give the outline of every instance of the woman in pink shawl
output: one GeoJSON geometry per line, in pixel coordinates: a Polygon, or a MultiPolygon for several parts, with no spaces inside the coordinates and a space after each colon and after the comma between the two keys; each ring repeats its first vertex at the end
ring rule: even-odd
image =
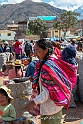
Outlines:
{"type": "Polygon", "coordinates": [[[41,124],[61,124],[62,112],[63,105],[67,110],[70,101],[70,97],[72,86],[73,88],[72,83],[76,83],[75,82],[76,80],[76,75],[74,73],[74,65],[72,68],[71,65],[67,65],[67,63],[64,63],[61,59],[59,62],[59,60],[53,53],[53,47],[50,41],[45,40],[47,39],[42,39],[38,41],[37,41],[34,46],[34,50],[35,54],[38,58],[39,60],[36,64],[36,68],[34,74],[32,87],[34,90],[37,89],[39,93],[33,100],[34,101],[30,101],[25,107],[27,111],[33,110],[34,106],[36,105],[40,105],[40,114],[42,119],[41,120],[41,124]],[[62,70],[63,67],[64,69],[64,65],[65,65],[68,72],[69,74],[71,71],[72,75],[72,82],[71,81],[67,74],[62,70]],[[61,66],[61,62],[63,66],[62,69],[61,66]],[[68,71],[69,68],[70,71],[68,71]],[[70,68],[71,66],[71,70],[70,68]]]}

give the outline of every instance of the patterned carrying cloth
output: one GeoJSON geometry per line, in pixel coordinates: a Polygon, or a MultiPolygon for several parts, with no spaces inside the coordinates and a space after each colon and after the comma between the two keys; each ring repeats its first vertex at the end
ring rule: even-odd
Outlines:
{"type": "MultiPolygon", "coordinates": [[[[53,100],[55,104],[59,105],[60,106],[65,106],[66,109],[68,109],[69,104],[71,95],[71,91],[74,86],[75,86],[77,77],[76,73],[77,67],[62,60],[57,59],[53,57],[50,57],[42,66],[40,73],[41,73],[41,82],[44,87],[46,87],[49,92],[49,93],[51,100],[53,100]]],[[[37,85],[38,79],[38,74],[39,68],[41,64],[40,62],[38,63],[37,61],[36,65],[36,69],[37,69],[34,74],[34,80],[32,86],[33,89],[35,89],[37,85]]]]}

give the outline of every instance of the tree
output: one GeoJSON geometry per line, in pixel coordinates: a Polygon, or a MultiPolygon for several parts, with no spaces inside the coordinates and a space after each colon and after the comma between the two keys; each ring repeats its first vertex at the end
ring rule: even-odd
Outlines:
{"type": "Polygon", "coordinates": [[[66,11],[68,12],[61,13],[60,17],[60,21],[59,19],[58,21],[54,23],[53,27],[59,29],[57,30],[61,30],[61,28],[64,33],[64,38],[66,34],[66,32],[67,32],[69,28],[74,27],[76,24],[77,26],[78,21],[77,16],[80,16],[80,13],[70,11],[66,11]]]}
{"type": "Polygon", "coordinates": [[[39,19],[35,19],[35,20],[30,21],[28,25],[28,28],[31,33],[35,35],[40,35],[42,33],[45,28],[46,22],[43,20],[39,19]]]}
{"type": "Polygon", "coordinates": [[[25,35],[32,35],[32,34],[29,29],[27,29],[25,35]]]}

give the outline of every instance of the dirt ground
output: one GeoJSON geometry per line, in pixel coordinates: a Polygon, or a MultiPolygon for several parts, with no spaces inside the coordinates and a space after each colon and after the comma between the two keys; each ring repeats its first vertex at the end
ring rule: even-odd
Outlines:
{"type": "MultiPolygon", "coordinates": [[[[63,109],[63,115],[62,120],[63,124],[80,124],[80,123],[83,119],[83,102],[82,104],[79,100],[77,103],[76,101],[76,108],[70,108],[67,110],[63,109]]],[[[5,78],[1,77],[0,78],[0,84],[4,83],[3,82],[3,80],[8,79],[8,77],[3,77],[5,78]]],[[[39,124],[38,122],[37,124],[39,124]]]]}
{"type": "Polygon", "coordinates": [[[83,119],[83,102],[82,104],[79,100],[77,103],[76,101],[76,108],[70,108],[67,110],[63,109],[63,124],[80,124],[80,123],[83,119]]]}

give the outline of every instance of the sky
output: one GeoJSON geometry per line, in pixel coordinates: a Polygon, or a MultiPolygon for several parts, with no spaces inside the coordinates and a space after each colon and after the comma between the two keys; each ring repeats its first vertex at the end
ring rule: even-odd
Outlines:
{"type": "MultiPolygon", "coordinates": [[[[67,1],[63,0],[33,0],[31,1],[38,2],[44,2],[49,4],[55,7],[62,9],[69,10],[67,11],[72,10],[73,11],[74,10],[81,6],[83,6],[83,0],[65,0],[67,1]]],[[[12,4],[19,3],[25,0],[0,0],[1,5],[6,4],[12,4]]]]}

